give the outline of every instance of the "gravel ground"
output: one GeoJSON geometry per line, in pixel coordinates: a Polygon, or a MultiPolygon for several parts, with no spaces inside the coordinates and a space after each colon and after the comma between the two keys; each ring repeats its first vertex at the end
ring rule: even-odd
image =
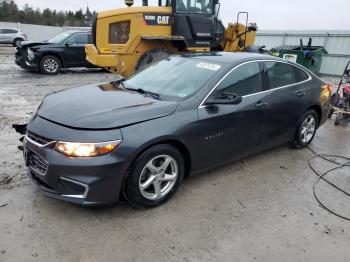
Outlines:
{"type": "MultiPolygon", "coordinates": [[[[142,211],[133,209],[126,203],[122,202],[115,205],[101,208],[82,208],[46,198],[26,177],[21,154],[17,149],[19,135],[10,128],[13,123],[26,123],[44,95],[50,92],[74,86],[107,81],[113,79],[113,75],[94,70],[69,70],[57,76],[45,76],[24,71],[13,63],[13,47],[0,47],[0,245],[0,261],[236,261],[350,261],[350,223],[332,215],[318,205],[312,194],[312,185],[316,178],[308,167],[307,161],[313,154],[308,150],[293,150],[283,146],[187,179],[172,200],[158,208],[142,211]]],[[[331,119],[319,131],[311,147],[318,152],[350,156],[349,123],[335,128],[331,119]]],[[[350,216],[350,199],[322,183],[317,191],[331,208],[350,216]]],[[[330,175],[332,180],[350,191],[350,173],[346,170],[330,175]]],[[[325,78],[328,82],[336,84],[337,79],[325,78]]],[[[326,164],[320,162],[317,166],[321,169],[326,168],[326,164]]]]}

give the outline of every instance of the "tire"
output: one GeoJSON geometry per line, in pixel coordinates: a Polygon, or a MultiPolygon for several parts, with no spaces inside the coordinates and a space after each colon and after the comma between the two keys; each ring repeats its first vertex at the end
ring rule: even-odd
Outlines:
{"type": "Polygon", "coordinates": [[[148,65],[155,62],[168,57],[170,56],[170,52],[166,49],[151,49],[143,54],[139,59],[136,65],[135,70],[135,71],[139,70],[148,65]]]}
{"type": "Polygon", "coordinates": [[[315,110],[310,109],[305,112],[298,122],[298,124],[294,139],[290,144],[292,147],[300,149],[307,147],[312,141],[316,133],[317,129],[319,125],[318,116],[315,110]]]}
{"type": "Polygon", "coordinates": [[[15,40],[14,38],[13,45],[15,47],[17,47],[20,43],[20,42],[24,41],[24,40],[20,38],[16,38],[15,40]]]}
{"type": "Polygon", "coordinates": [[[150,208],[158,206],[162,204],[172,197],[176,192],[181,184],[184,176],[185,168],[183,157],[179,151],[174,146],[163,144],[159,144],[148,149],[139,156],[133,165],[129,172],[125,183],[123,192],[125,197],[129,202],[132,205],[138,208],[150,208]],[[165,160],[168,160],[166,167],[162,170],[165,160]],[[160,190],[156,190],[157,186],[160,190]]]}
{"type": "Polygon", "coordinates": [[[42,58],[40,62],[40,71],[45,74],[51,75],[55,75],[59,73],[61,70],[61,61],[56,56],[48,55],[42,58]]]}
{"type": "Polygon", "coordinates": [[[333,106],[332,108],[330,108],[328,112],[327,117],[329,120],[331,118],[334,112],[333,106]]]}
{"type": "Polygon", "coordinates": [[[338,112],[336,116],[336,118],[334,123],[337,127],[339,125],[342,119],[343,118],[341,113],[338,112]]]}

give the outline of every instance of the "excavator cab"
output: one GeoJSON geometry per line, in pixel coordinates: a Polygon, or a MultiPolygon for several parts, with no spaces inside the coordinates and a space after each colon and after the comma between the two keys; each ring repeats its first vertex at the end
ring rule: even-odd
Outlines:
{"type": "MultiPolygon", "coordinates": [[[[223,38],[225,29],[222,23],[218,19],[217,17],[220,5],[218,0],[158,0],[158,6],[163,6],[172,7],[172,17],[155,17],[166,25],[171,24],[171,30],[172,36],[177,36],[183,38],[184,41],[174,41],[174,45],[181,50],[187,49],[188,50],[196,50],[200,48],[204,50],[212,48],[217,45],[217,41],[223,38]]],[[[143,6],[148,6],[148,0],[143,0],[143,6]]]]}
{"type": "Polygon", "coordinates": [[[179,36],[183,36],[186,42],[187,48],[199,48],[197,47],[211,48],[213,44],[215,38],[214,34],[215,16],[215,2],[212,0],[172,0],[173,19],[172,30],[172,35],[179,36]]]}

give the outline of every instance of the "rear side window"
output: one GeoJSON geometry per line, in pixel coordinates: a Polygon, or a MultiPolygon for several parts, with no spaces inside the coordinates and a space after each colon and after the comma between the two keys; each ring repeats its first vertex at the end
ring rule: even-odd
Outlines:
{"type": "Polygon", "coordinates": [[[297,82],[294,67],[290,65],[285,63],[275,62],[266,62],[267,73],[269,81],[270,87],[271,89],[280,87],[292,84],[294,84],[297,82]]]}
{"type": "Polygon", "coordinates": [[[109,43],[112,44],[123,44],[127,43],[129,39],[130,29],[130,21],[125,21],[123,22],[119,22],[110,24],[109,27],[109,43]]]}
{"type": "Polygon", "coordinates": [[[91,43],[91,38],[90,40],[91,36],[89,39],[89,34],[81,33],[82,34],[77,34],[68,39],[68,41],[67,42],[79,45],[83,45],[86,44],[91,43]]]}
{"type": "Polygon", "coordinates": [[[221,82],[217,88],[217,92],[222,93],[233,93],[242,96],[253,94],[262,91],[262,77],[260,67],[258,62],[252,62],[250,63],[244,64],[240,66],[234,70],[221,82]]]}

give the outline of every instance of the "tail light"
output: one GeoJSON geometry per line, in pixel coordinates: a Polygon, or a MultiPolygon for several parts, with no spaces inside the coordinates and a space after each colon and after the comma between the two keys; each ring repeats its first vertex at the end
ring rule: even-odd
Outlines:
{"type": "Polygon", "coordinates": [[[321,103],[324,104],[328,101],[329,101],[332,94],[332,88],[330,84],[325,84],[327,85],[323,85],[321,89],[322,89],[321,93],[320,98],[321,103]]]}

